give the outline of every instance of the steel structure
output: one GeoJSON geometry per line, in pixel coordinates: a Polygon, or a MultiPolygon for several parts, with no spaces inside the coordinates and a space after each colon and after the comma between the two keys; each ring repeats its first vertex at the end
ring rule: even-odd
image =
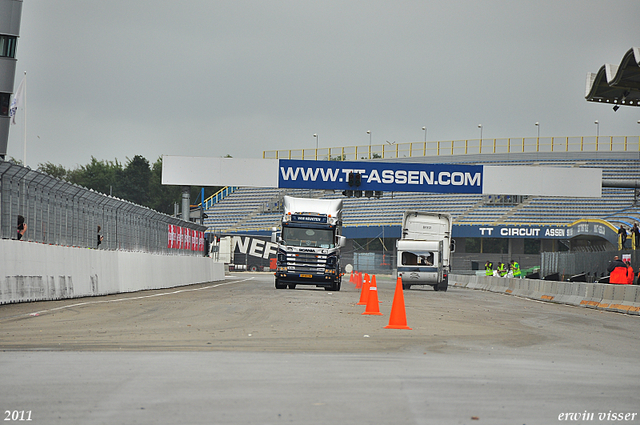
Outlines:
{"type": "Polygon", "coordinates": [[[619,65],[607,64],[603,65],[597,73],[588,73],[587,76],[585,97],[587,101],[608,103],[614,105],[612,110],[617,111],[620,106],[640,106],[640,48],[635,47],[628,50],[623,57],[619,65]]]}
{"type": "Polygon", "coordinates": [[[21,20],[22,0],[0,0],[0,159],[4,159],[7,149],[10,121],[9,113],[10,105],[10,99],[13,92],[16,66],[16,61],[17,41],[19,34],[21,20]]]}

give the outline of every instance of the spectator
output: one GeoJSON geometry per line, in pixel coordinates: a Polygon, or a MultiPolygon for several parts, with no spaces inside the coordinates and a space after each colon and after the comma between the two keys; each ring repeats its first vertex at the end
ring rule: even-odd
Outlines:
{"type": "Polygon", "coordinates": [[[613,261],[609,265],[607,269],[609,273],[609,283],[614,284],[627,284],[627,276],[628,270],[626,264],[620,260],[618,256],[615,256],[613,261]]]}
{"type": "Polygon", "coordinates": [[[631,234],[633,239],[634,245],[634,249],[639,249],[640,247],[640,230],[638,226],[638,222],[634,223],[632,228],[631,230],[631,234]]]}
{"type": "Polygon", "coordinates": [[[627,284],[632,285],[634,284],[634,278],[635,276],[634,271],[631,265],[630,261],[626,261],[627,269],[627,284]]]}
{"type": "Polygon", "coordinates": [[[103,240],[103,236],[100,234],[101,230],[101,226],[99,224],[97,227],[97,247],[98,249],[103,240]]]}
{"type": "Polygon", "coordinates": [[[619,230],[618,228],[619,240],[621,241],[621,245],[624,250],[626,248],[625,244],[627,239],[627,232],[621,224],[619,230]]]}
{"type": "Polygon", "coordinates": [[[21,240],[25,233],[27,229],[27,225],[23,216],[22,215],[18,215],[17,220],[17,240],[21,240]]]}

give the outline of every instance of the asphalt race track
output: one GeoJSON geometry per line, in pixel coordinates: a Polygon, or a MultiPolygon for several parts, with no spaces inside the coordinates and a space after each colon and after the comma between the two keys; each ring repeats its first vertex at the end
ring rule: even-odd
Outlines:
{"type": "Polygon", "coordinates": [[[5,423],[62,424],[551,424],[567,422],[589,424],[640,423],[640,317],[535,301],[499,294],[451,287],[445,294],[422,286],[404,292],[407,321],[412,330],[383,329],[388,323],[396,283],[389,277],[377,276],[381,316],[361,315],[365,307],[357,304],[360,294],[345,276],[341,292],[328,292],[320,288],[300,286],[294,290],[275,290],[271,274],[236,273],[222,282],[110,296],[0,306],[0,405],[5,423]]]}

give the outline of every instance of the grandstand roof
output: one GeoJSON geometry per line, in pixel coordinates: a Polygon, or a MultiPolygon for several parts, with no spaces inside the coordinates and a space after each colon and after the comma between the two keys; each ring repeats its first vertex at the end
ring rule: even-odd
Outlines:
{"type": "Polygon", "coordinates": [[[623,57],[619,65],[608,64],[604,64],[597,73],[587,73],[586,92],[586,101],[613,103],[615,112],[620,106],[640,106],[640,48],[635,47],[628,50],[623,57]]]}

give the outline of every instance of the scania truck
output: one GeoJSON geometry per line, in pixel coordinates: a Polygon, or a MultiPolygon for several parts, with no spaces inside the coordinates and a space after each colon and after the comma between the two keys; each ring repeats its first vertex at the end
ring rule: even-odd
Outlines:
{"type": "Polygon", "coordinates": [[[346,245],[346,238],[341,235],[343,201],[339,199],[325,200],[284,196],[284,212],[281,222],[280,234],[272,233],[272,240],[278,244],[277,267],[275,274],[275,288],[280,289],[293,289],[298,285],[313,285],[324,288],[329,291],[339,291],[341,287],[340,249],[346,245]]]}
{"type": "Polygon", "coordinates": [[[452,220],[450,214],[412,211],[406,211],[403,216],[401,238],[396,243],[397,273],[402,279],[403,289],[409,289],[413,285],[430,285],[437,291],[446,291],[448,287],[448,277],[450,270],[451,253],[455,250],[454,243],[451,238],[452,220]]]}

